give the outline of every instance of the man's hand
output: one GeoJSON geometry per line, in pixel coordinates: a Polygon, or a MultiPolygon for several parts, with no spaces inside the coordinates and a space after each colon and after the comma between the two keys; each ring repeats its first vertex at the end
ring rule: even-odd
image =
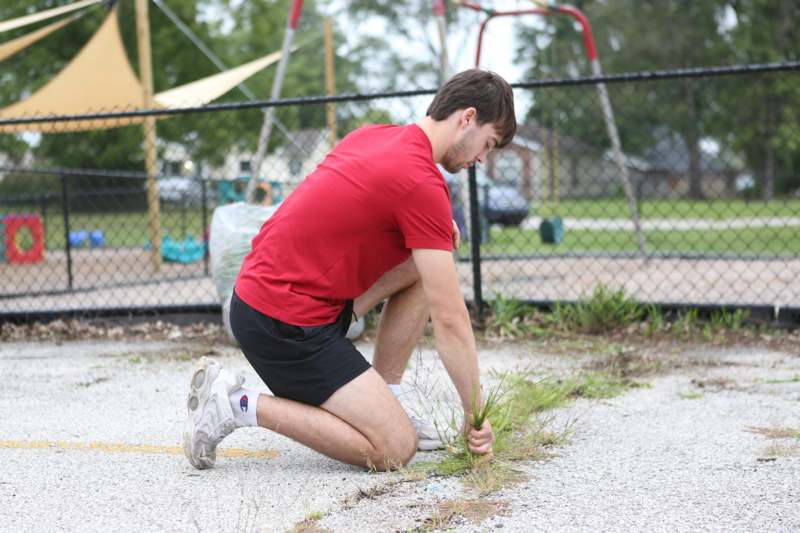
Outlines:
{"type": "Polygon", "coordinates": [[[473,453],[479,455],[491,454],[492,452],[494,437],[491,425],[488,419],[484,420],[482,427],[479,430],[471,426],[471,417],[465,422],[468,449],[473,453]]]}
{"type": "Polygon", "coordinates": [[[460,247],[461,239],[460,231],[456,222],[454,218],[452,221],[453,229],[453,242],[454,248],[456,251],[460,247]]]}

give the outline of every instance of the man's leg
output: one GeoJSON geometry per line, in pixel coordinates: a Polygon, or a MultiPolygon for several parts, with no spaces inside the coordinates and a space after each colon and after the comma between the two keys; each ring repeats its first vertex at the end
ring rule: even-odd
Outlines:
{"type": "Polygon", "coordinates": [[[377,470],[388,470],[404,465],[413,457],[417,446],[416,433],[400,404],[388,389],[383,379],[371,368],[338,390],[319,407],[263,394],[258,397],[257,417],[259,426],[275,431],[293,439],[325,455],[340,461],[377,470]]]}
{"type": "Polygon", "coordinates": [[[386,273],[367,291],[354,301],[354,311],[359,318],[381,301],[388,298],[383,308],[379,325],[372,364],[375,369],[387,384],[399,384],[412,353],[420,338],[429,317],[429,308],[423,291],[420,276],[411,258],[386,273]]]}
{"type": "MultiPolygon", "coordinates": [[[[383,308],[379,324],[372,365],[397,396],[401,395],[400,383],[414,348],[418,343],[429,317],[429,308],[423,289],[420,276],[411,258],[385,274],[367,291],[354,301],[354,312],[360,317],[383,299],[388,298],[383,308]]],[[[438,430],[430,421],[415,415],[414,411],[408,411],[408,415],[417,434],[419,450],[428,451],[438,449],[443,447],[438,430]]]]}

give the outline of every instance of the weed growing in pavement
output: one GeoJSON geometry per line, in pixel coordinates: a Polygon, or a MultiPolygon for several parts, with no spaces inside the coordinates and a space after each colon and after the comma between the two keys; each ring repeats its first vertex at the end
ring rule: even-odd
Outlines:
{"type": "Polygon", "coordinates": [[[800,439],[800,429],[791,428],[765,427],[749,427],[744,430],[749,432],[762,435],[770,439],[800,439]]]}
{"type": "Polygon", "coordinates": [[[627,297],[622,289],[613,291],[601,284],[596,286],[591,295],[583,298],[573,304],[566,304],[556,303],[552,316],[553,322],[561,328],[570,331],[593,334],[603,333],[626,327],[643,319],[646,313],[645,306],[633,299],[627,297]]]}
{"type": "Polygon", "coordinates": [[[317,522],[324,517],[324,513],[317,511],[318,512],[313,512],[306,516],[305,519],[298,523],[286,533],[323,533],[327,530],[322,529],[317,523],[317,522]]]}
{"type": "Polygon", "coordinates": [[[800,375],[796,375],[791,378],[785,379],[773,379],[764,381],[764,383],[769,384],[781,384],[796,383],[800,383],[800,375]]]}
{"type": "Polygon", "coordinates": [[[645,335],[652,336],[664,330],[665,326],[664,316],[659,307],[654,304],[650,304],[646,307],[645,335]]]}
{"type": "Polygon", "coordinates": [[[515,298],[506,297],[497,291],[494,297],[489,303],[491,313],[487,321],[486,327],[490,335],[502,338],[539,337],[547,334],[547,330],[540,324],[541,320],[537,311],[531,306],[526,304],[515,298]]]}
{"type": "Polygon", "coordinates": [[[700,399],[704,396],[703,392],[697,391],[688,391],[690,392],[685,392],[680,394],[679,397],[682,399],[686,399],[690,400],[695,399],[700,399]]]}
{"type": "Polygon", "coordinates": [[[693,308],[679,313],[674,325],[673,330],[684,338],[688,338],[696,328],[699,321],[699,314],[697,308],[693,308]]]}
{"type": "MultiPolygon", "coordinates": [[[[544,459],[550,456],[548,448],[565,442],[570,430],[569,426],[559,433],[551,430],[552,418],[543,416],[544,412],[564,405],[576,398],[609,398],[620,394],[632,384],[601,372],[591,372],[567,379],[548,378],[533,380],[529,372],[494,374],[496,386],[492,389],[492,405],[487,417],[491,422],[495,439],[492,455],[478,456],[469,452],[459,426],[449,439],[445,434],[447,455],[439,461],[418,463],[411,467],[412,471],[422,471],[429,475],[450,476],[462,476],[465,484],[485,495],[525,478],[511,466],[515,461],[544,459]]],[[[450,426],[457,424],[457,414],[460,410],[454,407],[450,426]]]]}

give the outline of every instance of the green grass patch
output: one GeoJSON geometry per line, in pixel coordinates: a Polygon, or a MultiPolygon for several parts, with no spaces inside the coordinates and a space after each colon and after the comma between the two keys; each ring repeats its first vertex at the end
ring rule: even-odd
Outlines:
{"type": "MultiPolygon", "coordinates": [[[[641,217],[645,219],[660,219],[669,218],[680,219],[691,218],[714,219],[719,220],[733,218],[779,217],[799,216],[800,212],[800,200],[792,199],[781,199],[767,203],[756,201],[733,200],[729,199],[720,200],[694,201],[674,199],[646,200],[638,202],[641,217]]],[[[628,201],[624,198],[612,199],[604,199],[561,200],[558,212],[562,217],[599,219],[629,219],[628,201]]],[[[532,214],[537,214],[535,208],[532,214]]]]}
{"type": "MultiPolygon", "coordinates": [[[[764,227],[718,230],[649,230],[644,232],[649,252],[665,254],[731,254],[745,257],[760,255],[800,255],[800,241],[797,237],[798,227],[764,227]]],[[[541,243],[538,230],[515,227],[492,228],[489,242],[481,245],[481,253],[485,255],[511,257],[535,254],[558,255],[573,253],[638,253],[638,245],[634,231],[571,229],[566,225],[563,243],[556,245],[541,243]]],[[[463,257],[469,257],[469,244],[464,242],[458,253],[463,257]]]]}
{"type": "MultiPolygon", "coordinates": [[[[71,213],[69,223],[71,231],[85,230],[89,232],[99,229],[103,231],[106,247],[118,248],[125,247],[141,247],[149,240],[148,231],[148,215],[144,210],[134,212],[106,213],[71,213]]],[[[170,235],[176,239],[183,239],[190,235],[197,239],[202,239],[205,229],[202,222],[202,210],[198,208],[183,209],[171,206],[162,206],[160,219],[162,235],[170,235]]],[[[65,245],[64,220],[60,210],[49,210],[44,221],[45,243],[47,250],[64,249],[65,245]]],[[[207,212],[207,224],[210,225],[213,212],[210,208],[207,212]]]]}
{"type": "Polygon", "coordinates": [[[682,399],[692,400],[696,399],[700,399],[704,396],[703,392],[697,391],[692,391],[688,392],[682,393],[678,396],[682,399]]]}

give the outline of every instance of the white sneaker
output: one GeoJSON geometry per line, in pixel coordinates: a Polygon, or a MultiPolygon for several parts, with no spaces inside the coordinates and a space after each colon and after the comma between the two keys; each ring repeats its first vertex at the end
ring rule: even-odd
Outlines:
{"type": "Polygon", "coordinates": [[[196,469],[205,469],[213,466],[216,458],[215,451],[218,444],[228,435],[236,429],[244,425],[235,418],[229,401],[229,395],[244,383],[244,377],[239,374],[235,375],[223,369],[220,363],[208,357],[202,357],[192,377],[187,401],[188,417],[183,434],[185,456],[196,469]]]}
{"type": "Polygon", "coordinates": [[[430,421],[416,416],[407,410],[407,413],[412,424],[418,435],[418,451],[431,451],[445,448],[435,427],[430,421]]]}

